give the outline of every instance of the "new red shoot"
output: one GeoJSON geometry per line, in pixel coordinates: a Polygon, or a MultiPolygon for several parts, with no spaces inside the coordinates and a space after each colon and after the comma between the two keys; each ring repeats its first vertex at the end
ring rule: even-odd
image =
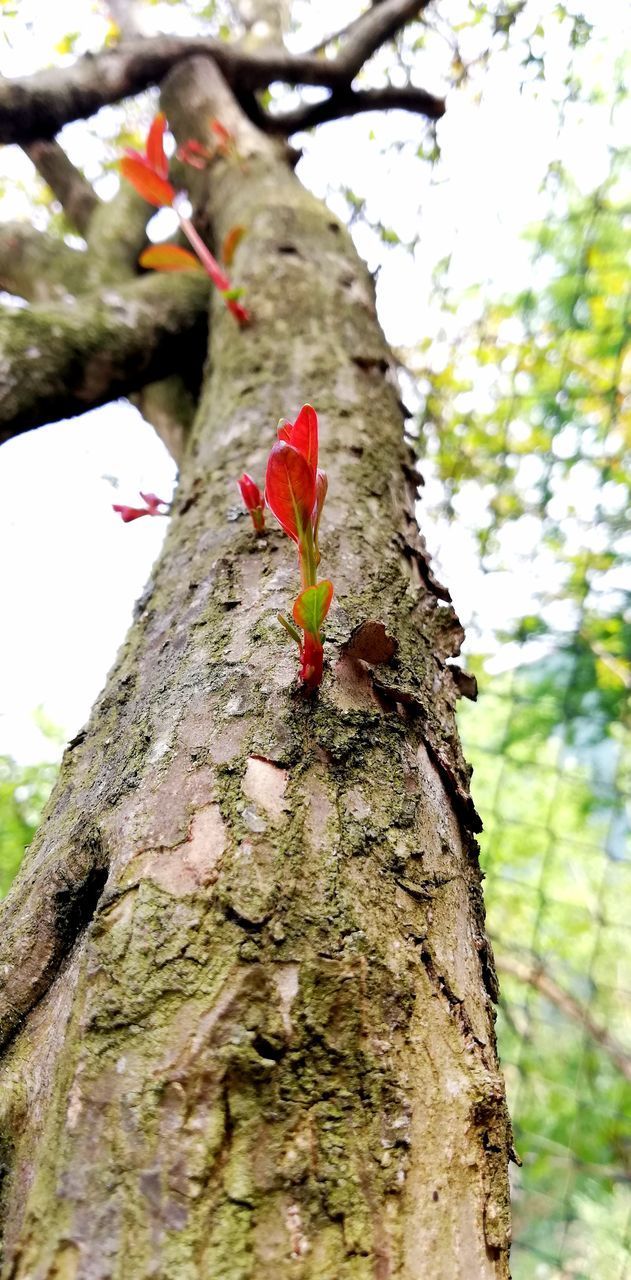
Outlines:
{"type": "Polygon", "coordinates": [[[293,623],[280,613],[279,620],[293,640],[298,644],[300,656],[300,678],[308,689],[315,689],[321,684],[323,664],[322,627],[328,613],[333,595],[333,587],[330,580],[317,580],[317,568],[320,560],[318,532],[322,508],[327,490],[326,474],[318,469],[318,418],[312,406],[304,405],[294,423],[282,421],[278,428],[278,440],[268,459],[265,488],[265,500],[286,533],[297,544],[302,588],[293,606],[293,623]]]}
{"type": "Polygon", "coordinates": [[[250,515],[256,534],[262,534],[265,530],[265,524],[264,513],[265,499],[256,483],[247,473],[243,473],[242,477],[237,481],[244,504],[250,515]]]}
{"type": "Polygon", "coordinates": [[[123,523],[128,523],[144,516],[165,516],[169,515],[171,504],[154,494],[141,492],[140,496],[146,506],[141,507],[133,507],[114,503],[112,509],[121,516],[123,523]]]}
{"type": "MultiPolygon", "coordinates": [[[[144,154],[129,148],[119,163],[121,173],[144,199],[156,207],[173,207],[178,215],[181,228],[193,248],[195,256],[181,247],[170,245],[151,246],[141,253],[140,262],[143,267],[164,271],[189,271],[201,268],[221,293],[227,307],[241,326],[249,324],[250,314],[238,300],[241,291],[233,287],[228,276],[205,244],[192,223],[178,208],[178,194],[168,178],[169,162],[164,149],[164,136],[167,124],[164,114],[160,112],[152,122],[148,135],[144,154]]],[[[191,141],[184,146],[196,151],[201,145],[191,141]]]]}

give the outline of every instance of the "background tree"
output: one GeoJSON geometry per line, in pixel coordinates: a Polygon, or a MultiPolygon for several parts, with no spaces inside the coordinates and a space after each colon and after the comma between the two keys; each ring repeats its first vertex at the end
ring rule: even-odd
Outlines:
{"type": "Polygon", "coordinates": [[[31,304],[3,320],[3,439],[122,394],[135,394],[181,466],[166,544],[127,639],[88,725],[70,744],[46,818],[3,909],[1,1022],[4,1273],[16,1277],[86,1276],[367,1276],[507,1277],[509,1131],[493,1033],[494,972],[484,933],[473,807],[454,722],[454,701],[467,682],[452,664],[463,634],[419,542],[411,506],[415,491],[390,356],[376,320],[372,284],[342,225],[297,182],[286,138],[296,129],[369,108],[398,106],[437,118],[444,103],[414,84],[361,90],[353,82],[367,60],[427,6],[383,0],[309,54],[289,53],[279,42],[278,9],[244,13],[244,29],[182,37],[139,37],[132,11],[118,4],[111,49],[0,87],[0,138],[24,145],[86,243],[81,248],[15,227],[4,233],[2,284],[31,304]],[[218,246],[237,222],[247,228],[233,265],[255,321],[240,331],[216,291],[210,299],[209,354],[204,366],[207,290],[200,280],[136,278],[149,210],[127,189],[104,207],[52,137],[62,125],[157,83],[177,141],[213,146],[212,119],[231,131],[235,155],[221,155],[191,184],[198,229],[218,246]],[[338,602],[327,629],[327,678],[317,701],[300,694],[274,618],[286,602],[294,566],[275,531],[261,543],[231,517],[233,480],[245,467],[260,477],[276,420],[310,398],[318,408],[330,487],[323,541],[338,602]],[[265,93],[275,81],[327,88],[328,97],[271,113],[265,93]]]}
{"type": "Polygon", "coordinates": [[[545,177],[546,221],[529,229],[523,288],[511,297],[494,284],[458,296],[448,282],[449,264],[442,263],[437,278],[437,326],[424,345],[420,375],[424,398],[420,442],[434,527],[425,525],[433,543],[457,520],[459,558],[468,542],[481,569],[471,596],[486,590],[475,604],[468,659],[478,676],[484,718],[464,707],[460,722],[486,827],[482,843],[489,912],[502,989],[498,1036],[522,1167],[515,1177],[513,1269],[519,1280],[564,1280],[577,1276],[627,1274],[629,1259],[628,1121],[630,1072],[628,933],[631,873],[628,797],[631,665],[629,590],[629,344],[631,333],[627,268],[631,230],[624,131],[619,129],[627,102],[623,64],[597,95],[610,121],[603,140],[611,146],[603,178],[593,190],[580,190],[558,160],[545,177]],[[499,634],[490,624],[484,605],[493,582],[513,585],[499,634]]]}

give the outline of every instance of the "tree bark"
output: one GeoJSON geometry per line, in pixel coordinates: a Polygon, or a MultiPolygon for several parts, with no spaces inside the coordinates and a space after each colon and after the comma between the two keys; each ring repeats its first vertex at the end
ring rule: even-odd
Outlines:
{"type": "Polygon", "coordinates": [[[508,1275],[508,1123],[493,1029],[494,974],[484,931],[474,814],[454,719],[460,626],[428,570],[415,531],[410,465],[389,354],[376,318],[372,283],[345,230],[294,178],[280,149],[244,119],[213,65],[198,59],[174,71],[166,105],[180,140],[215,116],[234,132],[240,160],[215,162],[206,210],[217,244],[236,222],[248,228],[234,259],[235,284],[243,285],[255,323],[241,332],[215,293],[205,381],[164,547],[123,648],[88,724],[69,749],[43,824],[4,910],[0,945],[2,1057],[0,1087],[5,1280],[143,1280],[147,1277],[216,1280],[504,1280],[508,1275]],[[318,697],[306,697],[295,684],[296,659],[274,617],[299,590],[294,550],[276,528],[257,541],[239,505],[235,479],[245,467],[261,481],[277,418],[294,415],[305,399],[317,406],[329,492],[321,534],[324,569],[337,594],[327,625],[325,680],[318,697]]]}
{"type": "Polygon", "coordinates": [[[101,291],[100,295],[76,299],[74,306],[40,306],[0,315],[0,381],[3,387],[0,402],[0,443],[46,423],[74,416],[144,387],[150,379],[197,369],[203,356],[207,330],[206,317],[208,281],[195,273],[175,280],[156,274],[101,291]]]}

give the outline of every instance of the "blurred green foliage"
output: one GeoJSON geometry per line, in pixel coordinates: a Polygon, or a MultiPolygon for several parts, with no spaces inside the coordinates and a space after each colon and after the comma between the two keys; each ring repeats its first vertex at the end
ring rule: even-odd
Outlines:
{"type": "Polygon", "coordinates": [[[551,174],[551,217],[532,231],[532,284],[512,299],[469,293],[461,324],[444,262],[437,277],[444,304],[445,327],[423,345],[423,468],[434,481],[433,518],[456,523],[460,537],[474,541],[479,563],[501,588],[507,574],[524,587],[511,597],[504,628],[490,636],[480,613],[473,620],[472,657],[481,692],[479,707],[464,706],[460,720],[466,752],[474,767],[473,790],[485,823],[482,847],[489,929],[497,952],[502,991],[498,1036],[522,1167],[515,1175],[513,1276],[518,1280],[621,1280],[631,1274],[631,847],[630,834],[631,766],[631,335],[630,284],[631,206],[622,193],[621,175],[626,156],[616,153],[607,180],[591,196],[580,195],[561,172],[551,174]]]}
{"type": "Polygon", "coordinates": [[[563,732],[556,724],[549,736],[539,714],[537,675],[523,668],[492,679],[478,663],[482,689],[481,706],[462,708],[461,725],[466,753],[474,763],[474,795],[486,822],[482,844],[489,929],[495,946],[502,991],[497,1031],[515,1130],[516,1148],[524,1163],[514,1179],[515,1280],[558,1280],[562,1277],[624,1275],[606,1270],[607,1250],[615,1246],[622,1257],[631,1211],[631,982],[629,911],[631,904],[631,854],[624,816],[624,797],[610,771],[608,785],[595,786],[593,769],[563,744],[563,732]],[[588,1011],[589,1024],[513,974],[514,961],[552,975],[561,992],[573,996],[577,1010],[588,1011]],[[627,1211],[618,1215],[622,1233],[603,1232],[603,1252],[598,1255],[590,1224],[592,1208],[599,1207],[603,1229],[614,1198],[627,1211]],[[592,1022],[607,1029],[630,1065],[626,1078],[610,1054],[593,1039],[592,1022]]]}
{"type": "Polygon", "coordinates": [[[39,823],[42,812],[58,770],[58,764],[48,762],[32,765],[20,765],[8,755],[0,756],[0,898],[5,896],[21,862],[26,847],[31,842],[39,823]]]}
{"type": "MultiPolygon", "coordinates": [[[[59,769],[58,760],[49,759],[33,764],[20,764],[9,755],[0,755],[0,899],[5,896],[18,870],[26,848],[31,841],[39,825],[43,811],[59,769]]],[[[59,755],[65,741],[65,734],[38,707],[33,718],[42,738],[42,749],[51,755],[59,755]]]]}

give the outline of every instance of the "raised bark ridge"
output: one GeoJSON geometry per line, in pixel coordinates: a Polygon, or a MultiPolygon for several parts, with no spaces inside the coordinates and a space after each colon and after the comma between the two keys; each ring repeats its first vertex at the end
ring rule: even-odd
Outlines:
{"type": "Polygon", "coordinates": [[[6,1047],[0,1074],[0,1132],[5,1155],[3,1276],[23,1280],[169,1277],[248,1280],[298,1276],[302,1280],[504,1280],[508,1276],[507,1119],[493,1033],[492,968],[484,936],[474,814],[454,723],[456,684],[446,660],[458,652],[461,633],[452,610],[433,590],[404,500],[408,463],[390,359],[376,319],[372,284],[343,227],[297,183],[277,151],[244,120],[210,64],[197,61],[176,71],[166,101],[177,131],[215,114],[237,134],[243,165],[215,164],[207,208],[217,242],[236,221],[248,226],[234,263],[257,323],[241,334],[215,297],[207,375],[166,542],[128,637],[88,726],[69,750],[45,822],[3,913],[0,1021],[6,1047]],[[330,487],[321,539],[338,600],[327,624],[328,673],[317,701],[305,699],[294,688],[295,659],[274,619],[295,590],[296,566],[280,532],[257,542],[239,510],[235,479],[245,467],[260,477],[277,418],[292,414],[306,398],[316,403],[330,487]]]}

